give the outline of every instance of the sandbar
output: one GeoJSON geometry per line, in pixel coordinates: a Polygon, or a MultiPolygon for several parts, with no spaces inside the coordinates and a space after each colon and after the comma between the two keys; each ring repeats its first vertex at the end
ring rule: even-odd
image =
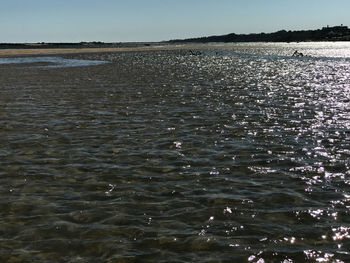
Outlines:
{"type": "Polygon", "coordinates": [[[41,48],[25,49],[0,49],[0,56],[23,55],[39,55],[60,54],[83,53],[87,53],[110,52],[117,52],[140,51],[164,50],[198,49],[209,48],[209,45],[191,44],[186,45],[172,45],[156,46],[134,47],[107,48],[45,48],[39,49],[41,48]]]}

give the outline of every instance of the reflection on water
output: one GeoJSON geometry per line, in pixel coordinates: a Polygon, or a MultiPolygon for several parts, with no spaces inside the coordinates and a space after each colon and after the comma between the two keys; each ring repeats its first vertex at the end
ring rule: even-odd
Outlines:
{"type": "Polygon", "coordinates": [[[72,59],[59,57],[49,57],[42,56],[38,57],[20,57],[4,58],[0,58],[0,65],[7,64],[30,64],[35,63],[31,66],[34,67],[36,63],[48,63],[44,66],[38,66],[36,67],[47,68],[52,68],[71,67],[88,66],[105,64],[106,62],[105,61],[97,60],[72,59]]]}
{"type": "Polygon", "coordinates": [[[297,44],[244,44],[201,50],[201,55],[191,55],[187,50],[69,55],[70,59],[108,61],[105,65],[68,68],[17,68],[9,64],[1,66],[0,127],[0,191],[2,198],[0,202],[0,262],[170,262],[211,262],[350,262],[350,232],[350,84],[349,61],[347,55],[332,60],[332,54],[341,54],[339,44],[323,44],[302,44],[301,52],[315,56],[310,59],[289,58],[297,44]]]}

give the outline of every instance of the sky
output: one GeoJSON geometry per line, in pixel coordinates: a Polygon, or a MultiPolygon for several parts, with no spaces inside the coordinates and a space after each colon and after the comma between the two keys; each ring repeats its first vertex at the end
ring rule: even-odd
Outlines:
{"type": "Polygon", "coordinates": [[[93,41],[116,42],[143,41],[158,41],[234,33],[248,33],[273,32],[284,29],[289,30],[314,29],[343,24],[350,27],[350,0],[344,0],[187,0],[0,0],[0,42],[4,43],[25,42],[70,42],[93,41]]]}

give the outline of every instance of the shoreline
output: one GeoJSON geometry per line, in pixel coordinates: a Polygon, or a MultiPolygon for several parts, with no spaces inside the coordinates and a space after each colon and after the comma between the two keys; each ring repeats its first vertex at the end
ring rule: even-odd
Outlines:
{"type": "Polygon", "coordinates": [[[44,55],[67,54],[88,53],[92,53],[115,52],[119,52],[142,51],[150,51],[173,50],[196,49],[210,48],[210,46],[203,44],[186,44],[182,45],[175,45],[153,46],[131,47],[102,48],[47,48],[43,49],[37,48],[29,49],[25,48],[11,49],[0,49],[0,56],[6,56],[27,55],[44,55]]]}
{"type": "Polygon", "coordinates": [[[92,53],[126,52],[149,51],[156,51],[179,50],[194,50],[205,49],[207,50],[220,48],[221,49],[233,48],[230,44],[234,44],[235,48],[246,48],[241,44],[258,43],[271,44],[278,43],[282,43],[290,45],[298,44],[313,43],[350,43],[350,41],[335,42],[331,41],[311,41],[309,42],[250,42],[228,43],[219,42],[203,43],[189,43],[157,45],[144,46],[122,47],[106,47],[84,48],[79,47],[75,48],[8,48],[0,49],[0,57],[32,56],[62,55],[92,53]]]}

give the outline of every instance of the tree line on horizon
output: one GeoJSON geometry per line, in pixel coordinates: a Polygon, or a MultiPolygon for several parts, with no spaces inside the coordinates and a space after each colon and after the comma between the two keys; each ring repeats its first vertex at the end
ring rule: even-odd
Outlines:
{"type": "Polygon", "coordinates": [[[175,43],[180,42],[196,42],[200,43],[217,42],[226,42],[224,43],[233,42],[293,42],[316,41],[350,41],[350,29],[346,26],[340,25],[342,26],[338,26],[330,27],[328,26],[321,29],[313,30],[307,30],[291,31],[281,30],[276,32],[270,33],[241,34],[229,33],[231,34],[223,35],[213,36],[183,39],[169,40],[169,42],[175,43]]]}
{"type": "MultiPolygon", "coordinates": [[[[164,43],[198,43],[221,42],[227,43],[234,42],[294,42],[317,41],[350,41],[350,29],[346,26],[341,25],[330,27],[328,26],[321,29],[313,30],[307,30],[291,31],[281,30],[276,32],[270,33],[237,34],[233,33],[222,35],[203,37],[184,39],[178,39],[161,42],[164,43]]],[[[143,45],[147,46],[151,45],[151,42],[127,43],[120,42],[118,43],[107,43],[99,41],[94,41],[90,42],[76,42],[68,43],[70,42],[48,43],[44,42],[32,43],[0,43],[0,49],[15,49],[50,48],[88,48],[111,47],[130,47],[143,45]]]]}

